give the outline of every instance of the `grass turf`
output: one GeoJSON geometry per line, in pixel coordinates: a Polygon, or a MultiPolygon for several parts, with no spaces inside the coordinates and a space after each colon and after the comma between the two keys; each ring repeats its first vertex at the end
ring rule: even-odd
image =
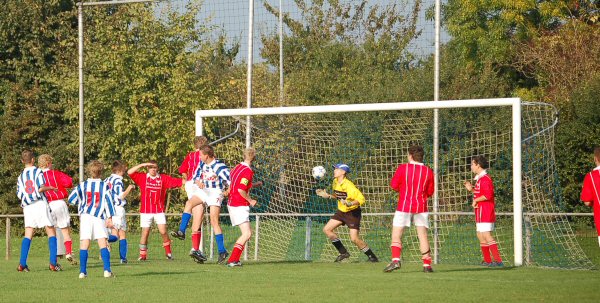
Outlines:
{"type": "Polygon", "coordinates": [[[297,302],[342,302],[346,301],[373,302],[471,302],[490,301],[513,302],[536,302],[543,301],[560,302],[599,302],[600,294],[596,288],[600,283],[600,273],[596,271],[584,271],[531,268],[514,268],[494,269],[475,266],[441,265],[434,267],[437,272],[430,274],[422,273],[419,264],[404,264],[401,270],[386,274],[382,272],[385,263],[374,264],[363,262],[335,264],[314,262],[246,263],[240,268],[230,268],[212,263],[194,264],[188,256],[171,261],[152,259],[143,263],[131,260],[129,264],[116,264],[114,257],[112,268],[117,278],[108,279],[102,278],[102,263],[94,252],[90,254],[87,279],[78,280],[79,266],[68,265],[63,259],[64,272],[48,272],[46,252],[37,252],[29,260],[30,273],[16,272],[17,258],[7,261],[0,261],[3,285],[2,302],[73,302],[78,301],[187,302],[199,300],[211,302],[258,301],[297,302]]]}

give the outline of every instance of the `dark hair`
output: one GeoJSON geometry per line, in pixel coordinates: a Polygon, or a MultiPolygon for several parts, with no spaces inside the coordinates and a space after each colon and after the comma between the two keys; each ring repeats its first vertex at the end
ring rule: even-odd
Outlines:
{"type": "Polygon", "coordinates": [[[599,162],[600,160],[600,146],[596,147],[594,149],[594,156],[599,162]]]}
{"type": "Polygon", "coordinates": [[[123,162],[119,160],[115,160],[112,164],[112,172],[115,173],[120,171],[122,172],[126,170],[126,164],[123,162]]]}
{"type": "Polygon", "coordinates": [[[413,145],[409,147],[408,151],[414,161],[421,162],[423,162],[424,152],[423,148],[421,146],[417,145],[413,145]]]}
{"type": "Polygon", "coordinates": [[[486,157],[482,155],[480,155],[473,157],[472,160],[475,164],[479,165],[481,168],[485,169],[489,168],[489,166],[488,161],[486,157]]]}
{"type": "Polygon", "coordinates": [[[195,148],[198,149],[207,144],[208,140],[207,137],[203,136],[196,136],[193,141],[194,145],[195,148]]]}
{"type": "Polygon", "coordinates": [[[22,162],[26,164],[31,163],[31,162],[35,156],[33,151],[29,150],[24,150],[22,153],[21,157],[22,162]]]}
{"type": "Polygon", "coordinates": [[[213,158],[215,157],[214,150],[211,146],[207,145],[203,145],[200,149],[200,150],[204,155],[208,155],[209,157],[213,158]]]}

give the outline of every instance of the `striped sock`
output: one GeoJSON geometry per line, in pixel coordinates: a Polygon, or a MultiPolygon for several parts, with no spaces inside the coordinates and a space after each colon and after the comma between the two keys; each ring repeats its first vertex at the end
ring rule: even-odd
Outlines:
{"type": "Polygon", "coordinates": [[[498,262],[502,262],[502,259],[499,252],[497,243],[494,241],[492,241],[488,243],[489,245],[489,249],[491,252],[495,261],[498,262]]]}
{"type": "Polygon", "coordinates": [[[88,254],[88,250],[80,250],[80,273],[82,273],[87,274],[87,266],[88,254]]]}
{"type": "Polygon", "coordinates": [[[25,266],[27,266],[28,253],[29,253],[31,242],[32,240],[29,238],[24,237],[22,241],[20,259],[20,265],[25,266]]]}
{"type": "Polygon", "coordinates": [[[50,255],[49,259],[50,263],[50,264],[55,266],[57,263],[57,240],[55,236],[53,236],[48,238],[48,244],[50,255]]]}
{"type": "Polygon", "coordinates": [[[339,238],[337,238],[332,240],[332,243],[336,248],[340,254],[344,254],[347,253],[347,249],[345,248],[343,244],[339,238]]]}
{"type": "Polygon", "coordinates": [[[244,245],[242,244],[236,243],[234,246],[234,248],[228,261],[228,263],[239,262],[240,260],[241,255],[244,249],[244,245]]]}
{"type": "Polygon", "coordinates": [[[105,271],[111,271],[110,266],[110,253],[106,247],[100,250],[101,255],[105,271]]]}
{"type": "Polygon", "coordinates": [[[360,250],[366,255],[371,258],[376,258],[375,254],[373,252],[369,247],[368,245],[364,247],[360,250]]]}
{"type": "Polygon", "coordinates": [[[172,254],[171,247],[171,242],[169,241],[165,242],[163,242],[163,245],[165,252],[166,255],[169,256],[172,254]]]}
{"type": "Polygon", "coordinates": [[[483,257],[485,263],[489,263],[493,260],[491,260],[490,251],[490,246],[486,243],[482,243],[480,244],[483,257]]]}
{"type": "Polygon", "coordinates": [[[194,231],[192,234],[192,249],[197,250],[195,251],[199,250],[200,241],[201,237],[201,232],[199,231],[194,231]]]}
{"type": "Polygon", "coordinates": [[[147,258],[147,245],[145,244],[140,244],[139,247],[139,254],[140,258],[145,259],[147,258]]]}
{"type": "Polygon", "coordinates": [[[391,246],[392,256],[392,260],[393,262],[397,262],[400,261],[402,247],[400,242],[393,242],[391,246]]]}

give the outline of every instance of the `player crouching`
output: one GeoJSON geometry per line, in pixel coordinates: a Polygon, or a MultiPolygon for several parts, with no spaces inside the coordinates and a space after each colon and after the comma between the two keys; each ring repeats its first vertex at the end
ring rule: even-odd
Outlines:
{"type": "Polygon", "coordinates": [[[87,278],[87,268],[88,250],[91,240],[97,239],[104,267],[104,278],[110,278],[114,276],[110,267],[110,253],[107,247],[107,236],[106,227],[112,228],[113,226],[111,217],[114,215],[114,209],[111,192],[109,185],[100,179],[104,167],[99,161],[95,160],[88,165],[88,171],[90,176],[87,180],[80,183],[69,195],[69,203],[78,205],[78,211],[80,218],[80,270],[79,279],[87,278]]]}

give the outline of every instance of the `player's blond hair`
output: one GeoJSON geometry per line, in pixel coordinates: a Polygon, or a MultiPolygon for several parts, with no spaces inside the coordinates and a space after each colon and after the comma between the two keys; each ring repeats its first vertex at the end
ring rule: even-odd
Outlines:
{"type": "Polygon", "coordinates": [[[35,157],[33,151],[29,150],[24,150],[21,155],[21,159],[24,164],[30,164],[34,158],[35,157]]]}
{"type": "Polygon", "coordinates": [[[254,159],[256,155],[256,150],[254,148],[250,147],[249,147],[244,150],[244,160],[249,159],[254,159]]]}
{"type": "Polygon", "coordinates": [[[208,141],[207,137],[203,136],[196,136],[194,139],[193,144],[194,142],[194,146],[196,149],[200,149],[202,146],[207,144],[208,142],[208,141]]]}
{"type": "Polygon", "coordinates": [[[38,167],[44,169],[44,168],[48,168],[53,162],[53,158],[48,154],[43,154],[38,157],[38,167]]]}
{"type": "Polygon", "coordinates": [[[97,160],[94,160],[90,162],[87,167],[88,172],[92,178],[99,178],[102,174],[103,169],[104,171],[104,166],[101,162],[97,160]]]}

